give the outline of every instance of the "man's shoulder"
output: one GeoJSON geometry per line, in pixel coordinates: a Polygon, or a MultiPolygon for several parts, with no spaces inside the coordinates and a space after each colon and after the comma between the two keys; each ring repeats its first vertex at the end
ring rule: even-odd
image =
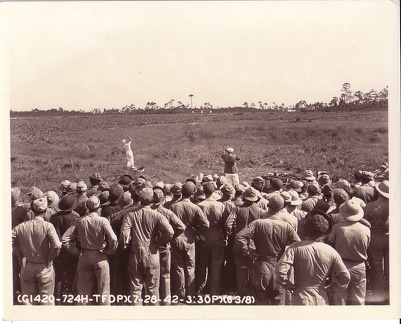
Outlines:
{"type": "Polygon", "coordinates": [[[174,215],[175,217],[175,213],[169,209],[167,208],[162,205],[160,206],[159,206],[156,210],[162,214],[164,214],[170,216],[174,215]]]}

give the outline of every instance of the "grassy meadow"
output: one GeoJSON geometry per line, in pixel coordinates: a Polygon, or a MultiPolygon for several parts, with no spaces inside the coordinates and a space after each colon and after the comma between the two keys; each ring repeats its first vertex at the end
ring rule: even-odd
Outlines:
{"type": "Polygon", "coordinates": [[[131,135],[136,167],[145,166],[144,176],[153,182],[161,180],[170,183],[184,180],[192,174],[200,173],[211,174],[223,172],[224,165],[220,157],[223,147],[235,147],[235,152],[241,160],[238,164],[240,181],[250,181],[253,177],[275,171],[299,174],[306,169],[325,170],[335,178],[343,177],[351,180],[356,169],[373,171],[379,168],[382,162],[388,159],[388,128],[387,111],[323,112],[292,113],[276,111],[268,111],[236,113],[216,111],[210,114],[194,114],[92,115],[57,117],[31,117],[10,119],[11,139],[11,172],[12,186],[19,186],[23,192],[34,185],[45,191],[55,189],[65,178],[74,181],[81,179],[87,181],[90,174],[96,171],[112,179],[114,165],[125,165],[125,156],[121,141],[126,134],[131,135]]]}

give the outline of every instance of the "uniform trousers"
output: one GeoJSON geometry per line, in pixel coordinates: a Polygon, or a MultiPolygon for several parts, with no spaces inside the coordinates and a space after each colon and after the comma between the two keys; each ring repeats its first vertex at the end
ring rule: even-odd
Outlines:
{"type": "Polygon", "coordinates": [[[252,277],[252,282],[255,299],[257,305],[284,305],[286,295],[286,291],[282,288],[277,279],[276,272],[276,266],[277,260],[263,261],[258,260],[254,262],[252,277]]]}
{"type": "Polygon", "coordinates": [[[97,291],[100,296],[100,305],[110,305],[110,270],[107,256],[102,250],[87,250],[83,249],[78,264],[78,270],[76,284],[76,290],[78,295],[82,297],[82,301],[79,302],[80,305],[86,305],[88,302],[86,297],[90,298],[92,294],[95,281],[97,284],[97,291]]]}
{"type": "Polygon", "coordinates": [[[146,244],[142,246],[132,247],[128,262],[130,285],[130,290],[132,301],[132,305],[136,306],[140,306],[143,304],[153,306],[157,306],[159,297],[159,284],[160,268],[158,247],[157,249],[154,245],[147,246],[146,244]],[[144,293],[147,300],[144,299],[144,304],[141,300],[143,287],[145,289],[144,293]]]}
{"type": "Polygon", "coordinates": [[[346,290],[344,290],[333,295],[334,305],[364,305],[365,301],[366,291],[366,268],[364,262],[360,263],[343,260],[350,274],[351,280],[346,290]]]}
{"type": "Polygon", "coordinates": [[[173,287],[172,291],[173,295],[177,295],[180,299],[189,296],[195,296],[195,243],[188,243],[181,239],[177,239],[172,241],[171,245],[172,249],[171,260],[172,267],[173,287]]]}
{"type": "Polygon", "coordinates": [[[160,283],[159,290],[161,305],[170,305],[171,301],[170,277],[171,265],[171,250],[170,246],[166,246],[168,247],[163,247],[159,249],[160,265],[160,283]]]}
{"type": "Polygon", "coordinates": [[[199,262],[199,267],[198,276],[197,280],[199,284],[198,293],[202,293],[205,287],[207,282],[209,282],[211,295],[218,295],[220,292],[220,288],[221,272],[224,260],[224,241],[217,239],[218,240],[204,241],[199,241],[199,251],[200,255],[199,262]]]}
{"type": "Polygon", "coordinates": [[[55,275],[54,272],[53,265],[48,265],[48,266],[44,263],[36,263],[26,262],[26,266],[21,269],[20,277],[22,294],[34,297],[39,295],[41,301],[37,302],[29,300],[24,300],[22,304],[29,305],[37,304],[48,305],[53,305],[54,303],[51,297],[45,302],[44,296],[53,296],[54,290],[55,275]]]}

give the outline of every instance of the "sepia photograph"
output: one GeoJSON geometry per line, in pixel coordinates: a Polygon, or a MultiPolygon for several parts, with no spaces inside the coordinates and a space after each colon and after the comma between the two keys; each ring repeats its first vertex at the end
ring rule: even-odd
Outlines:
{"type": "Polygon", "coordinates": [[[353,1],[78,1],[1,2],[0,9],[2,148],[1,196],[2,216],[2,319],[6,321],[59,320],[219,320],[226,319],[287,320],[399,319],[401,315],[400,276],[400,137],[400,1],[353,1]]]}

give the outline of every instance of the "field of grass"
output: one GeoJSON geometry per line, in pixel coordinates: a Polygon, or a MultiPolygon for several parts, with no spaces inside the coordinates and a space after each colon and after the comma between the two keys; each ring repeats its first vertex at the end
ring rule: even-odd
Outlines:
{"type": "Polygon", "coordinates": [[[18,186],[24,191],[34,185],[45,191],[55,189],[64,178],[73,181],[81,179],[87,181],[90,174],[96,170],[106,177],[108,164],[126,164],[121,141],[127,133],[133,138],[133,148],[136,166],[146,166],[144,176],[153,182],[160,180],[171,183],[184,180],[192,174],[200,173],[222,174],[224,166],[221,159],[222,147],[234,147],[241,160],[238,165],[240,181],[250,181],[253,177],[275,171],[299,174],[306,169],[327,171],[335,178],[343,177],[351,180],[356,169],[375,171],[388,156],[388,123],[387,112],[381,111],[328,113],[324,112],[294,113],[261,111],[240,113],[216,112],[210,114],[128,115],[87,115],[80,117],[29,117],[10,120],[11,138],[11,185],[18,186]]]}

